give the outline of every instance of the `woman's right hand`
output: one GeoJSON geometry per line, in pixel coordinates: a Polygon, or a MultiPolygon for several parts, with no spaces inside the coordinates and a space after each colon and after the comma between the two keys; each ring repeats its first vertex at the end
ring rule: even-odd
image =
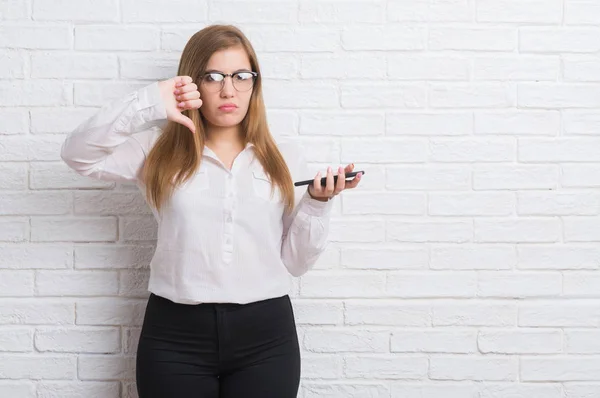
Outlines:
{"type": "Polygon", "coordinates": [[[158,83],[161,96],[166,108],[167,119],[181,124],[185,126],[195,133],[195,126],[191,119],[184,115],[181,111],[201,108],[202,102],[198,88],[190,76],[178,76],[167,80],[161,81],[158,83]]]}

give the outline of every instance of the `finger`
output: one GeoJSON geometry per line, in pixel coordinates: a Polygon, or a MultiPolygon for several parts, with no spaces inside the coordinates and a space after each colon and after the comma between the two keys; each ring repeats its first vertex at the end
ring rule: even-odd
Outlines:
{"type": "Polygon", "coordinates": [[[193,91],[191,92],[190,92],[182,94],[176,96],[176,99],[179,101],[184,101],[195,100],[200,98],[200,93],[197,91],[193,91]]]}
{"type": "Polygon", "coordinates": [[[175,78],[176,80],[176,87],[180,87],[190,83],[192,83],[193,79],[189,76],[179,76],[175,78]]]}
{"type": "Polygon", "coordinates": [[[174,117],[174,121],[183,125],[189,129],[193,133],[195,133],[195,126],[192,120],[186,116],[182,114],[180,114],[174,117]]]}
{"type": "Polygon", "coordinates": [[[191,110],[198,109],[202,106],[203,102],[201,99],[198,99],[194,100],[186,101],[184,106],[185,108],[185,110],[191,110]]]}
{"type": "Polygon", "coordinates": [[[312,186],[309,186],[309,189],[311,189],[311,193],[315,196],[320,196],[322,195],[322,191],[323,189],[320,182],[321,178],[321,174],[319,171],[314,178],[312,186]]]}
{"type": "Polygon", "coordinates": [[[331,167],[328,167],[326,181],[327,181],[326,186],[325,193],[326,191],[327,196],[331,196],[333,194],[335,186],[334,185],[334,180],[333,176],[332,169],[331,167]]]}
{"type": "Polygon", "coordinates": [[[185,93],[194,91],[198,91],[198,88],[196,84],[194,83],[189,83],[191,84],[187,84],[184,86],[177,88],[176,93],[177,94],[185,93]]]}
{"type": "Polygon", "coordinates": [[[354,188],[358,185],[362,178],[362,174],[360,172],[356,177],[349,181],[345,183],[345,189],[350,189],[354,188]]]}
{"type": "Polygon", "coordinates": [[[180,111],[192,109],[197,109],[203,104],[202,100],[198,99],[194,100],[193,100],[178,102],[177,106],[180,111]]]}
{"type": "Polygon", "coordinates": [[[347,165],[344,170],[346,172],[344,173],[349,173],[353,171],[354,167],[354,163],[350,163],[352,164],[347,165]]]}
{"type": "Polygon", "coordinates": [[[337,181],[335,185],[335,189],[334,193],[339,193],[343,191],[345,186],[345,174],[344,169],[340,166],[338,169],[338,176],[337,181]]]}

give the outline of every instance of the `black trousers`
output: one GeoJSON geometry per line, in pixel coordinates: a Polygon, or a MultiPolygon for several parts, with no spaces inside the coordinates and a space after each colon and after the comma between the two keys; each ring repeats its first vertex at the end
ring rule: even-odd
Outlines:
{"type": "Polygon", "coordinates": [[[176,303],[151,293],[148,301],[137,351],[136,366],[136,379],[139,398],[296,398],[299,386],[301,366],[298,339],[292,306],[289,296],[280,297],[243,305],[226,303],[189,305],[176,303]]]}

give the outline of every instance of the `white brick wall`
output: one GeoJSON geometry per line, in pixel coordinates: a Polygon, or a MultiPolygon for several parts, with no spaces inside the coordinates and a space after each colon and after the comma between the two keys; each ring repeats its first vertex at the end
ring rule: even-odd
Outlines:
{"type": "Polygon", "coordinates": [[[312,272],[295,282],[294,300],[303,358],[302,398],[600,398],[600,156],[600,0],[0,0],[0,398],[135,398],[134,359],[146,299],[147,267],[153,252],[155,223],[140,194],[129,186],[91,180],[74,174],[58,158],[64,135],[109,100],[158,79],[175,76],[179,54],[191,34],[213,22],[229,22],[239,25],[252,40],[262,63],[269,120],[275,135],[292,137],[307,146],[311,170],[353,161],[367,173],[359,191],[345,193],[334,209],[330,247],[312,272]]]}

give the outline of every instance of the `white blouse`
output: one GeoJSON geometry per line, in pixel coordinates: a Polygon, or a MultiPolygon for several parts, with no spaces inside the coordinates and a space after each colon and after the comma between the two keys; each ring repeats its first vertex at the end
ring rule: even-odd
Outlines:
{"type": "MultiPolygon", "coordinates": [[[[190,180],[178,188],[159,212],[152,208],[158,227],[156,249],[150,264],[149,291],[178,303],[229,302],[242,304],[288,294],[291,287],[291,275],[300,276],[312,267],[326,247],[332,201],[324,202],[311,199],[305,186],[296,188],[295,210],[286,216],[278,188],[271,198],[271,183],[259,161],[254,156],[253,145],[249,144],[236,158],[230,171],[211,150],[205,146],[200,168],[190,180]]],[[[145,197],[145,187],[139,177],[146,156],[166,125],[166,111],[156,82],[105,106],[68,135],[62,147],[61,156],[68,166],[82,175],[108,181],[134,181],[145,197]]],[[[279,148],[287,163],[294,181],[310,179],[306,162],[298,146],[290,143],[278,143],[279,148]]]]}

